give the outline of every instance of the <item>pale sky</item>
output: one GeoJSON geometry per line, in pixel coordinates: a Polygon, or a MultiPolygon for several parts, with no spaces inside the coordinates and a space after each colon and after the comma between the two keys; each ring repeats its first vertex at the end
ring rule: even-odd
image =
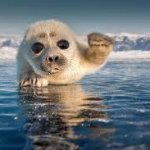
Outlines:
{"type": "Polygon", "coordinates": [[[150,33],[150,0],[92,0],[0,0],[0,35],[22,35],[29,24],[39,20],[51,19],[55,19],[60,20],[67,23],[77,34],[83,35],[88,33],[92,31],[96,31],[104,33],[118,33],[122,32],[135,33],[150,33]]]}

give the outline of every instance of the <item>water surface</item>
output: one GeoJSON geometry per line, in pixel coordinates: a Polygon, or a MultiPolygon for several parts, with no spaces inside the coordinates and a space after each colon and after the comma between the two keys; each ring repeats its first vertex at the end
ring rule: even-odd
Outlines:
{"type": "Polygon", "coordinates": [[[23,149],[27,150],[34,149],[90,149],[106,149],[110,150],[117,149],[146,150],[150,149],[150,67],[150,61],[144,60],[135,60],[133,61],[126,60],[122,61],[109,61],[104,68],[95,74],[86,77],[78,83],[67,86],[51,86],[43,88],[23,88],[18,91],[16,84],[16,62],[0,61],[0,149],[5,150],[19,150],[23,149]]]}

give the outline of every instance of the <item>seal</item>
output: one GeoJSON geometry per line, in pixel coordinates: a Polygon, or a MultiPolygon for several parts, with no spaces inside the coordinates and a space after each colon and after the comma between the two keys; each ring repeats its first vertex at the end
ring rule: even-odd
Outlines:
{"type": "Polygon", "coordinates": [[[19,87],[26,86],[39,86],[37,87],[46,86],[49,84],[70,84],[75,82],[79,80],[86,75],[94,72],[100,68],[104,65],[112,49],[113,39],[107,36],[100,33],[94,32],[96,33],[90,33],[87,37],[87,45],[82,43],[78,41],[77,37],[70,29],[67,25],[59,21],[53,20],[44,20],[46,21],[41,21],[34,23],[28,27],[23,39],[18,50],[17,59],[17,79],[19,87]]]}

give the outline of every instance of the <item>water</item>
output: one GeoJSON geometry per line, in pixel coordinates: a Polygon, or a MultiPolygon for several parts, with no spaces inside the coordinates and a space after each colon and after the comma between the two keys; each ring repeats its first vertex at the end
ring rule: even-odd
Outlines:
{"type": "Polygon", "coordinates": [[[142,60],[125,60],[123,61],[111,61],[100,71],[93,75],[87,76],[82,80],[74,85],[64,86],[50,86],[46,88],[23,88],[18,91],[16,84],[16,77],[15,62],[1,61],[0,64],[0,149],[5,150],[25,150],[36,149],[40,150],[47,149],[81,149],[85,150],[98,149],[107,149],[114,150],[119,149],[128,150],[146,150],[150,149],[150,66],[150,61],[142,60]]]}

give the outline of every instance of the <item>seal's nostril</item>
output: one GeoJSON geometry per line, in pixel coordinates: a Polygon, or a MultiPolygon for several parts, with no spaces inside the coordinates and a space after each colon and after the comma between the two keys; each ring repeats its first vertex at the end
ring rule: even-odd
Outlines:
{"type": "Polygon", "coordinates": [[[48,58],[49,62],[52,62],[54,60],[52,59],[54,58],[50,57],[48,58]]]}
{"type": "Polygon", "coordinates": [[[56,62],[59,58],[57,55],[55,58],[55,60],[56,62]]]}

